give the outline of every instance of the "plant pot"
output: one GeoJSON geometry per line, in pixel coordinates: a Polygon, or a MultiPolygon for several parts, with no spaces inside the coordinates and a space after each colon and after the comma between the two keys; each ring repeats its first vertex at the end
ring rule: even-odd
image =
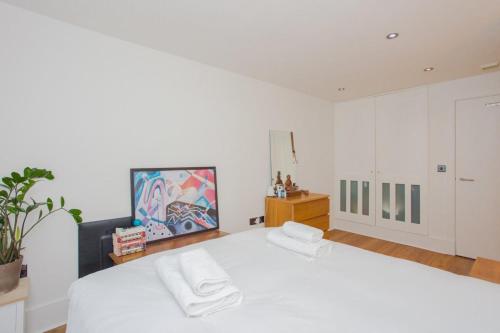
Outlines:
{"type": "Polygon", "coordinates": [[[0,265],[0,295],[7,293],[11,291],[17,287],[19,283],[22,263],[23,258],[21,255],[18,259],[13,262],[6,264],[0,265]]]}

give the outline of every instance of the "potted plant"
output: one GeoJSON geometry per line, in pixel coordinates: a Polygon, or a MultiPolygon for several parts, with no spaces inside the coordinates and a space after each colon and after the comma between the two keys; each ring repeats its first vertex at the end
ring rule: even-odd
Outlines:
{"type": "Polygon", "coordinates": [[[23,239],[40,223],[56,212],[63,211],[70,214],[76,223],[82,223],[81,211],[77,209],[66,209],[64,197],[60,197],[60,206],[55,209],[53,199],[48,198],[44,201],[36,201],[32,198],[28,198],[28,193],[33,186],[40,181],[45,180],[52,181],[54,177],[51,171],[43,169],[32,168],[26,167],[22,174],[16,172],[12,172],[10,177],[2,177],[0,184],[0,294],[6,293],[16,288],[19,282],[23,256],[21,255],[23,239]]]}

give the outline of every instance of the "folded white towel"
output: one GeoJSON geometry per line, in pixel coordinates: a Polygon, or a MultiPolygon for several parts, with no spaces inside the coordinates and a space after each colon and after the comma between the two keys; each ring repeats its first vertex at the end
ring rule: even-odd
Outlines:
{"type": "Polygon", "coordinates": [[[229,276],[218,264],[204,248],[201,248],[185,252],[179,254],[179,261],[181,272],[195,294],[199,296],[207,296],[215,294],[230,284],[231,280],[229,276]]]}
{"type": "Polygon", "coordinates": [[[282,227],[284,233],[288,236],[296,239],[302,241],[310,243],[320,241],[323,237],[323,230],[299,223],[291,221],[286,221],[282,227]]]}
{"type": "Polygon", "coordinates": [[[331,246],[331,242],[323,239],[315,243],[306,243],[290,237],[285,234],[281,228],[275,228],[267,233],[267,239],[272,243],[281,247],[306,256],[311,257],[320,257],[328,253],[331,246]]]}
{"type": "Polygon", "coordinates": [[[179,305],[184,311],[188,317],[197,317],[209,315],[222,310],[237,306],[242,302],[242,295],[240,291],[232,285],[227,286],[221,290],[216,294],[208,296],[202,297],[195,295],[181,273],[177,255],[164,256],[156,260],[154,264],[160,278],[174,297],[179,305]]]}

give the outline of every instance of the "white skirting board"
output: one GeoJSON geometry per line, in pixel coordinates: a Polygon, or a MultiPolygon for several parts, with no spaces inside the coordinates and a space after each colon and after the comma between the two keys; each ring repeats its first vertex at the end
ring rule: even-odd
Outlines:
{"type": "Polygon", "coordinates": [[[33,307],[26,310],[26,333],[41,333],[65,324],[67,320],[68,304],[68,298],[63,298],[51,302],[33,307]]]}
{"type": "Polygon", "coordinates": [[[412,246],[413,246],[445,254],[455,255],[455,244],[453,240],[449,240],[432,238],[427,235],[416,234],[389,229],[378,226],[374,226],[333,218],[333,229],[339,228],[338,229],[363,235],[412,246]]]}

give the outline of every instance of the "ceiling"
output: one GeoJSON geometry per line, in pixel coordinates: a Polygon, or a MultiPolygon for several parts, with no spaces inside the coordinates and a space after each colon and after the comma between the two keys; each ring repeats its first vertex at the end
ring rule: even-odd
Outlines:
{"type": "Polygon", "coordinates": [[[115,37],[293,89],[325,99],[335,101],[371,95],[387,91],[484,73],[479,65],[500,60],[500,0],[311,0],[245,0],[24,0],[0,0],[14,5],[115,37]],[[399,32],[399,38],[390,41],[384,37],[391,32],[399,32]],[[423,68],[433,66],[434,71],[424,73],[423,68]]]}

